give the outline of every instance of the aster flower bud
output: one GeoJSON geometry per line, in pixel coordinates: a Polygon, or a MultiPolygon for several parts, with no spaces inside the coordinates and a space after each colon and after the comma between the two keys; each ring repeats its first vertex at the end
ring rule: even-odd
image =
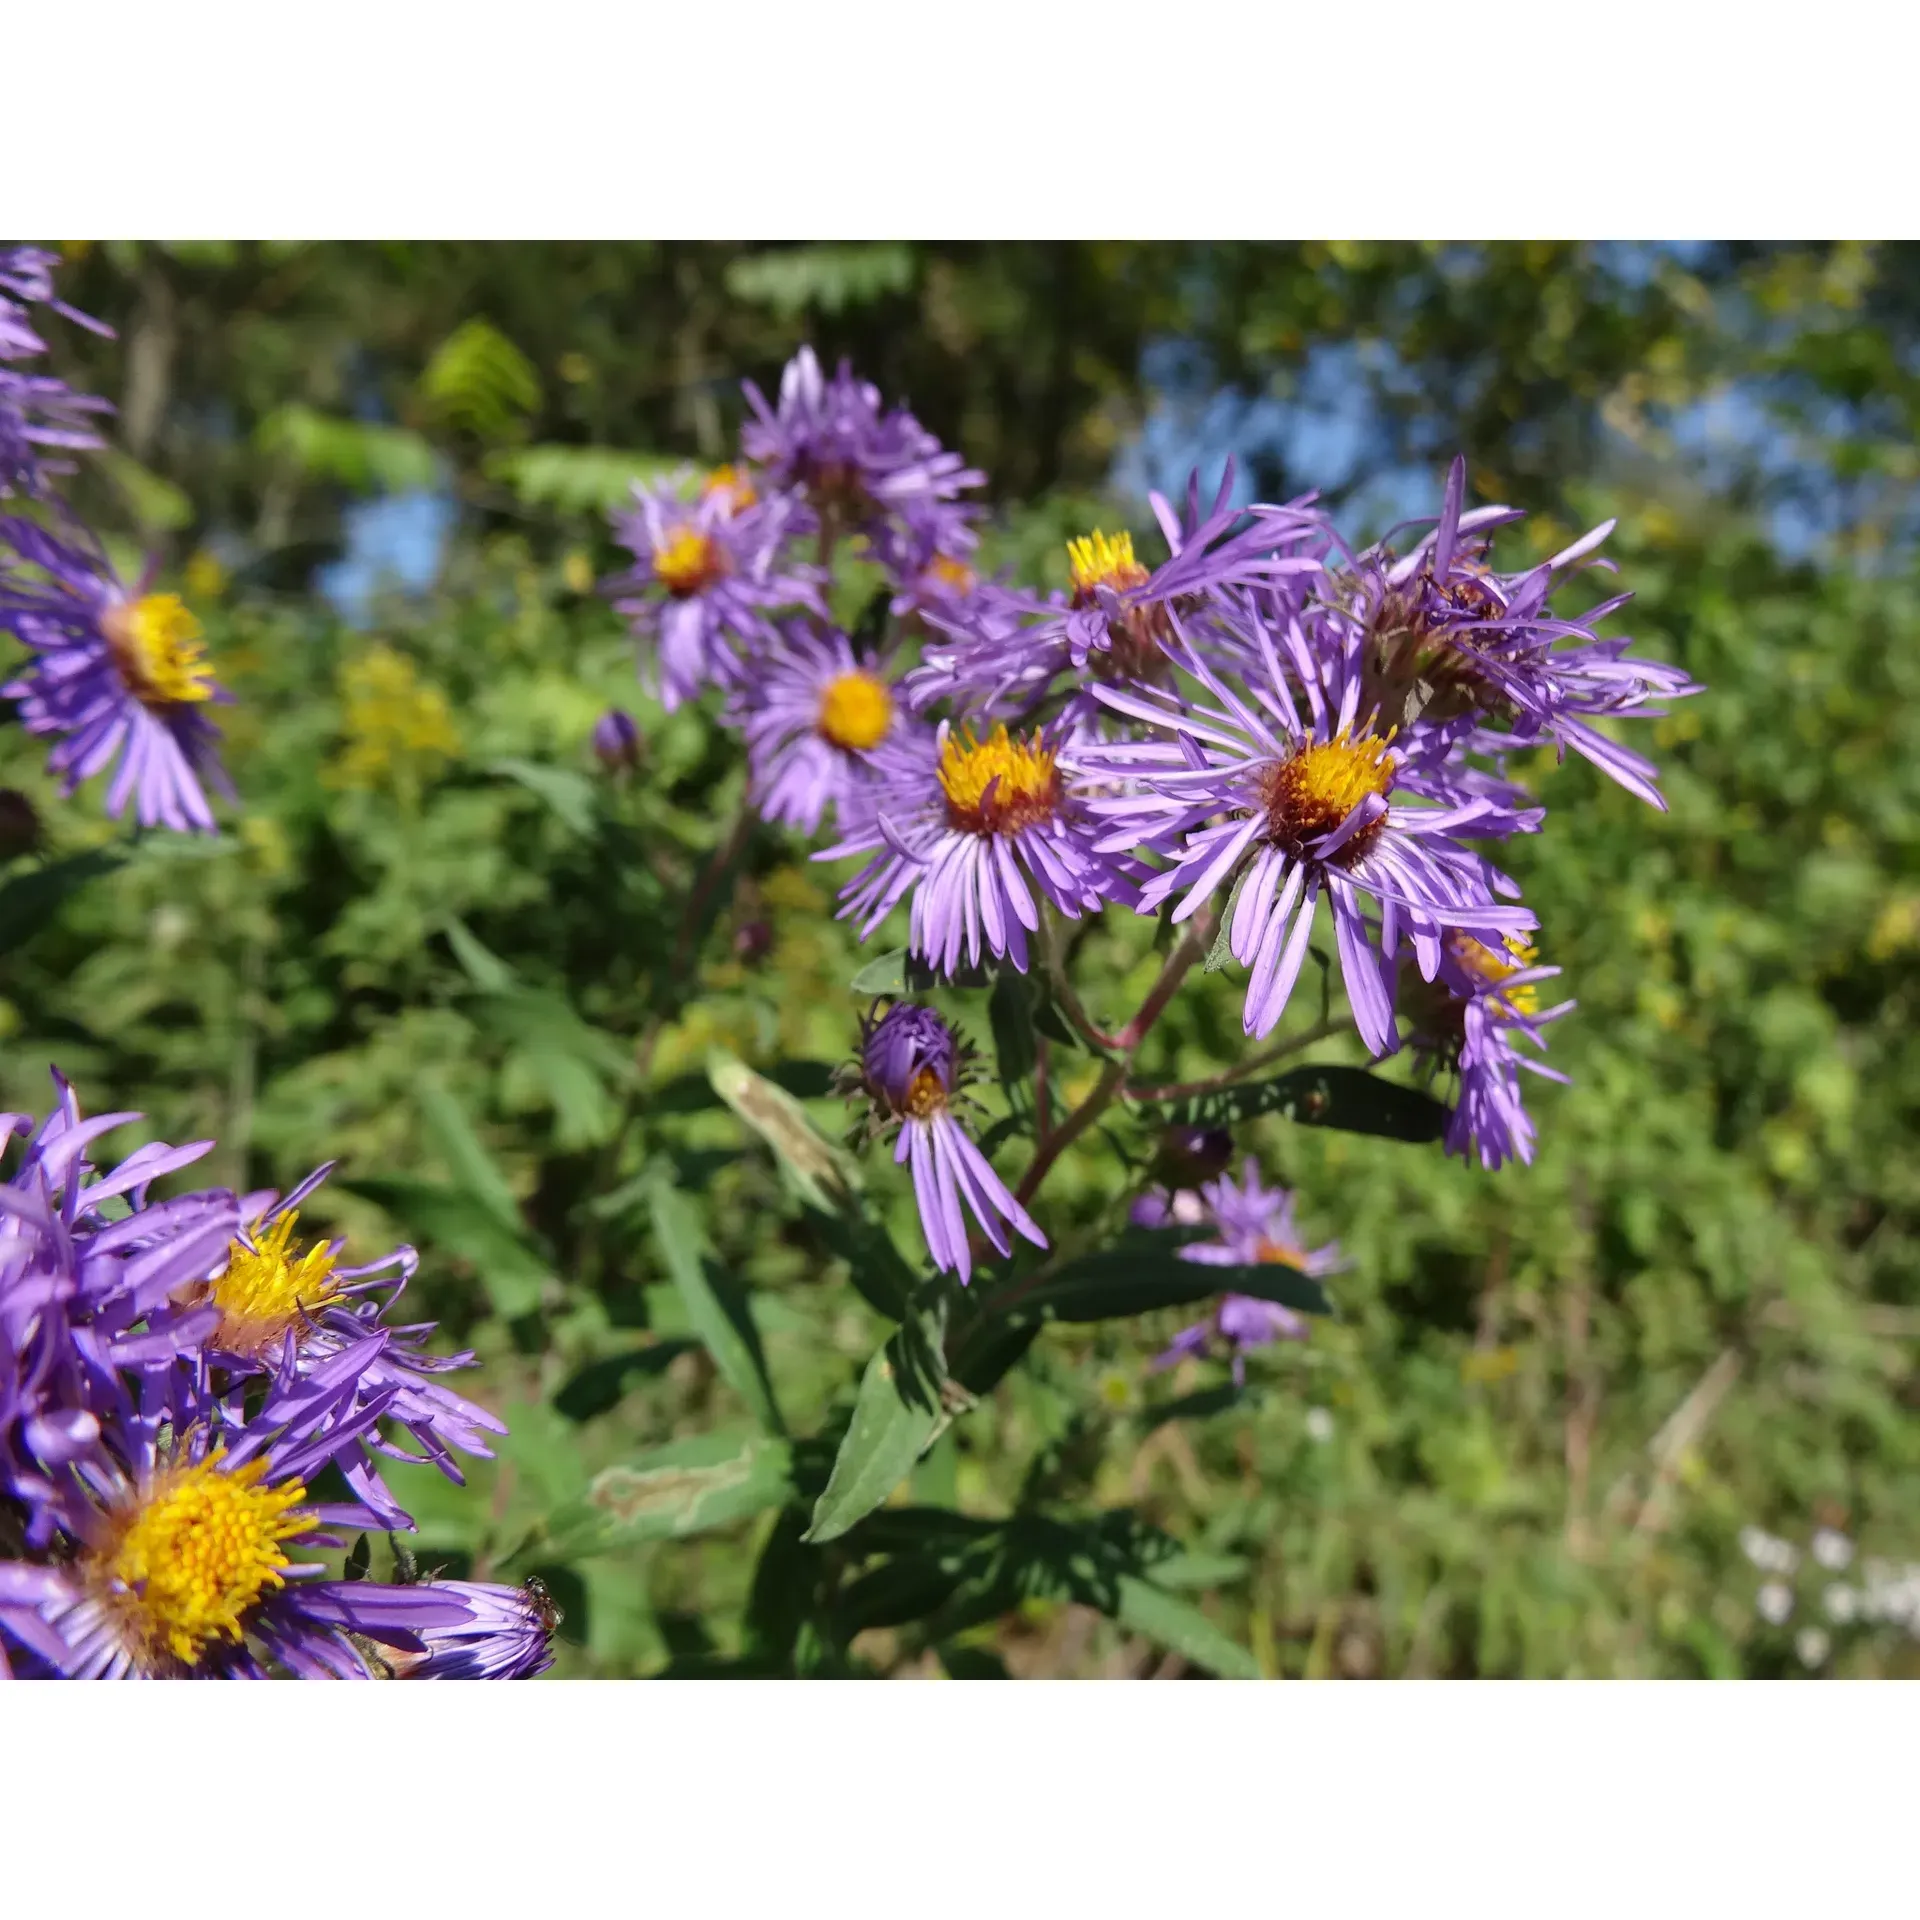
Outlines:
{"type": "Polygon", "coordinates": [[[611,772],[623,772],[637,765],[641,750],[641,738],[637,724],[629,713],[620,708],[611,708],[596,723],[591,737],[593,750],[604,768],[611,772]]]}

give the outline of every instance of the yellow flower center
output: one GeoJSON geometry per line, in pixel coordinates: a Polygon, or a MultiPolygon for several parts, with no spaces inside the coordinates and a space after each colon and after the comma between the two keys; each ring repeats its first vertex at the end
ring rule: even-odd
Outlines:
{"type": "Polygon", "coordinates": [[[736,515],[756,504],[758,496],[750,478],[742,469],[732,464],[725,464],[711,471],[701,486],[702,498],[723,498],[729,515],[736,515]]]}
{"type": "Polygon", "coordinates": [[[652,564],[655,576],[675,598],[685,598],[708,588],[724,575],[724,559],[712,538],[689,525],[674,528],[663,544],[655,547],[652,564]]]}
{"type": "Polygon", "coordinates": [[[930,1066],[922,1066],[913,1076],[906,1091],[905,1106],[907,1112],[915,1118],[925,1118],[938,1111],[947,1104],[947,1090],[938,1072],[930,1066]]]}
{"type": "Polygon", "coordinates": [[[333,1272],[333,1252],[322,1242],[296,1257],[291,1244],[298,1214],[281,1214],[268,1231],[257,1236],[251,1249],[239,1241],[231,1242],[227,1267],[207,1286],[204,1297],[220,1309],[222,1318],[214,1342],[226,1351],[256,1357],[277,1347],[289,1327],[344,1297],[333,1272]]]}
{"type": "MultiPolygon", "coordinates": [[[[1391,789],[1395,763],[1387,748],[1393,734],[1352,741],[1344,731],[1333,740],[1305,746],[1289,760],[1269,768],[1261,778],[1261,795],[1273,843],[1299,858],[1311,842],[1336,828],[1370,795],[1386,796],[1391,789]]],[[[1353,835],[1333,856],[1343,866],[1360,856],[1384,823],[1384,815],[1353,835]]]]}
{"type": "Polygon", "coordinates": [[[955,593],[964,595],[972,592],[977,584],[977,573],[964,562],[945,554],[936,554],[926,570],[933,580],[955,593]]]}
{"type": "Polygon", "coordinates": [[[1110,538],[1097,529],[1085,537],[1068,541],[1067,548],[1074,606],[1084,606],[1092,600],[1096,587],[1105,586],[1119,592],[1145,584],[1150,574],[1135,558],[1130,531],[1110,538]]]}
{"type": "Polygon", "coordinates": [[[1014,742],[1003,723],[984,741],[976,740],[971,731],[949,734],[941,750],[936,772],[946,798],[949,823],[958,829],[982,835],[1018,829],[1052,817],[1060,805],[1061,791],[1053,750],[1042,745],[1037,731],[1029,742],[1014,742]]]}
{"type": "MultiPolygon", "coordinates": [[[[1456,960],[1476,980],[1496,989],[1507,977],[1538,964],[1538,949],[1516,934],[1504,937],[1505,958],[1465,933],[1449,932],[1448,945],[1456,960]]],[[[1538,1012],[1538,983],[1530,982],[1496,993],[1496,999],[1520,1014],[1530,1016],[1538,1012]]]]}
{"type": "Polygon", "coordinates": [[[149,708],[208,701],[216,690],[212,670],[205,657],[201,625],[182,600],[175,594],[154,594],[108,608],[99,621],[123,678],[137,699],[149,708]]]}
{"type": "Polygon", "coordinates": [[[307,1530],[312,1517],[293,1511],[306,1496],[299,1480],[272,1487],[261,1484],[267,1464],[259,1458],[229,1473],[220,1469],[221,1451],[199,1463],[166,1469],[111,1526],[106,1542],[88,1560],[91,1582],[116,1616],[123,1637],[142,1669],[152,1673],[174,1664],[191,1669],[219,1637],[241,1642],[247,1614],[267,1588],[285,1585],[283,1571],[290,1563],[280,1543],[307,1530]]]}
{"type": "Polygon", "coordinates": [[[835,676],[822,691],[816,724],[818,733],[833,745],[847,751],[863,751],[875,747],[885,736],[892,720],[893,700],[887,685],[872,673],[856,670],[835,676]]]}
{"type": "Polygon", "coordinates": [[[1255,1257],[1257,1263],[1279,1265],[1298,1271],[1304,1269],[1304,1255],[1299,1251],[1263,1236],[1257,1243],[1255,1257]]]}

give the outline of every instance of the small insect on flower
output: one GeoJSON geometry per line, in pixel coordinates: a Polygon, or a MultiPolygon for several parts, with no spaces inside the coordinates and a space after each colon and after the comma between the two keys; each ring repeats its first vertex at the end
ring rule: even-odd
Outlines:
{"type": "Polygon", "coordinates": [[[481,1679],[504,1680],[532,1678],[552,1667],[552,1638],[565,1617],[537,1574],[518,1587],[498,1584],[436,1580],[421,1582],[415,1590],[462,1606],[465,1615],[455,1624],[422,1631],[423,1651],[389,1650],[384,1660],[393,1678],[407,1680],[481,1679]]]}
{"type": "Polygon", "coordinates": [[[841,1075],[842,1090],[863,1095],[869,1104],[865,1131],[870,1138],[898,1131],[894,1160],[910,1165],[922,1227],[935,1265],[968,1281],[973,1267],[966,1216],[969,1212],[1003,1258],[1012,1250],[1004,1222],[1037,1247],[1047,1247],[1045,1236],[999,1178],[961,1124],[957,1114],[972,1067],[971,1051],[935,1010],[901,1001],[863,1016],[858,1061],[841,1075]]]}
{"type": "Polygon", "coordinates": [[[48,763],[67,793],[117,761],[105,808],[115,818],[131,803],[141,826],[213,832],[215,825],[202,783],[230,797],[232,790],[215,756],[216,729],[206,717],[206,705],[230,699],[216,682],[197,619],[176,594],[152,592],[151,572],[134,586],[123,584],[102,552],[55,536],[30,520],[0,517],[0,630],[11,632],[32,654],[24,671],[0,692],[20,702],[21,720],[31,733],[59,736],[48,763]]]}

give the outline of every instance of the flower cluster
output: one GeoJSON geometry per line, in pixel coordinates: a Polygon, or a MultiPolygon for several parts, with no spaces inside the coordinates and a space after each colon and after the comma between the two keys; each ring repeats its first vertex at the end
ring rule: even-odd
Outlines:
{"type": "MultiPolygon", "coordinates": [[[[1295,1197],[1288,1189],[1264,1186],[1256,1163],[1249,1157],[1239,1183],[1224,1175],[1197,1188],[1152,1189],[1135,1203],[1130,1217],[1136,1226],[1210,1226],[1217,1230],[1218,1238],[1191,1242],[1178,1249],[1179,1257],[1193,1263],[1218,1266],[1278,1266],[1316,1279],[1339,1270],[1343,1264],[1337,1243],[1310,1250],[1301,1242],[1294,1220],[1295,1197]]],[[[1305,1340],[1309,1330],[1307,1318],[1281,1303],[1230,1292],[1221,1296],[1208,1318],[1183,1330],[1154,1364],[1161,1368],[1206,1351],[1216,1339],[1225,1343],[1231,1353],[1235,1384],[1244,1382],[1247,1354],[1277,1340],[1305,1340]]]]}
{"type": "Polygon", "coordinates": [[[59,258],[39,248],[0,248],[0,493],[44,498],[66,452],[96,449],[102,444],[93,423],[96,417],[112,410],[103,399],[77,394],[63,381],[27,366],[46,352],[46,343],[35,328],[30,308],[39,307],[94,332],[111,337],[111,330],[55,298],[52,272],[59,258]]]}
{"type": "Polygon", "coordinates": [[[197,1161],[213,1144],[142,1147],[108,1171],[88,1157],[99,1136],[139,1116],[121,1112],[83,1119],[71,1088],[56,1074],[56,1103],[44,1120],[0,1115],[0,1138],[24,1140],[20,1164],[0,1189],[0,1673],[28,1677],[519,1676],[545,1667],[554,1615],[543,1595],[460,1582],[332,1579],[311,1551],[342,1545],[342,1529],[410,1530],[412,1523],[382,1479],[381,1459],[429,1461],[458,1483],[457,1453],[485,1457],[502,1423],[444,1383],[473,1357],[429,1355],[430,1324],[392,1325],[389,1314],[415,1267],[407,1246],[369,1264],[343,1265],[340,1241],[300,1245],[297,1212],[328,1173],[324,1166],[287,1196],[209,1189],[156,1200],[153,1183],[197,1161]]]}
{"type": "Polygon", "coordinates": [[[51,275],[57,257],[31,247],[0,250],[0,495],[22,495],[56,525],[18,513],[0,516],[0,627],[26,648],[29,659],[0,693],[15,700],[27,731],[54,738],[49,764],[69,794],[93,775],[112,769],[105,807],[116,818],[131,806],[139,826],[188,831],[215,829],[206,787],[230,796],[207,706],[227,699],[206,657],[200,623],[176,594],[155,591],[152,567],[137,583],[122,582],[98,541],[54,493],[51,478],[65,467],[56,456],[101,445],[91,421],[108,403],[74,394],[59,380],[19,370],[45,346],[29,322],[28,306],[39,305],[99,332],[109,331],[54,298],[51,275]]]}
{"type": "MultiPolygon", "coordinates": [[[[1542,828],[1545,811],[1506,773],[1509,754],[1548,743],[1581,754],[1629,791],[1660,807],[1656,768],[1600,728],[1698,690],[1678,669],[1629,656],[1629,641],[1597,632],[1626,594],[1569,612],[1557,604],[1566,583],[1597,568],[1611,523],[1517,573],[1494,565],[1493,536],[1523,517],[1505,506],[1466,507],[1466,463],[1454,461],[1435,517],[1363,550],[1345,541],[1311,494],[1280,505],[1236,505],[1231,464],[1209,504],[1193,479],[1181,504],[1151,496],[1163,558],[1127,529],[1092,528],[1067,544],[1064,594],[983,577],[974,563],[977,511],[959,500],[982,477],[845,367],[830,379],[807,348],[785,370],[775,405],[751,384],[738,464],[637,494],[614,528],[641,564],[610,587],[654,652],[669,705],[714,685],[746,747],[752,801],[768,819],[830,837],[818,860],[862,859],[840,899],[864,939],[904,906],[909,958],[943,979],[1052,952],[1045,921],[1126,908],[1219,941],[1245,974],[1243,1028],[1257,1040],[1280,1025],[1323,923],[1359,1040],[1378,1059],[1411,1043],[1423,1072],[1455,1082],[1447,1149],[1496,1167],[1534,1152],[1521,1074],[1562,1078],[1541,1062],[1545,1027],[1573,1004],[1539,1005],[1534,916],[1488,846],[1542,828]],[[826,610],[835,555],[851,551],[886,577],[854,640],[826,610]]],[[[956,1200],[966,1181],[939,1186],[932,1134],[887,1080],[865,1077],[880,1110],[901,1120],[937,1265],[967,1270],[956,1200]]],[[[1005,1214],[981,1188],[983,1225],[1005,1214]]]]}

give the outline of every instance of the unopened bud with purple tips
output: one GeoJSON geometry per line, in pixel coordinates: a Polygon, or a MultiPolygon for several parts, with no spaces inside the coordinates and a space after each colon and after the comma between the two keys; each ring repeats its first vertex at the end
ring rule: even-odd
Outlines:
{"type": "Polygon", "coordinates": [[[640,756],[641,737],[634,718],[622,708],[608,709],[595,725],[592,736],[593,750],[604,767],[611,772],[621,772],[634,768],[640,756]]]}

